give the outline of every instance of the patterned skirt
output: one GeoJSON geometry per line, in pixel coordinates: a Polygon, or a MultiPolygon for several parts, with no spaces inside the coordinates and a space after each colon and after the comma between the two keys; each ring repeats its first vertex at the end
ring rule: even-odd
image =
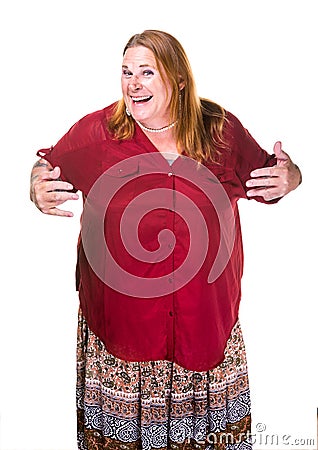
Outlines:
{"type": "Polygon", "coordinates": [[[239,321],[235,326],[227,343],[224,362],[209,372],[194,372],[167,361],[128,362],[119,359],[108,353],[104,345],[90,330],[80,311],[79,316],[77,356],[77,404],[78,426],[77,438],[79,450],[154,450],[188,450],[193,449],[204,450],[251,450],[251,431],[250,398],[245,349],[239,321]]]}

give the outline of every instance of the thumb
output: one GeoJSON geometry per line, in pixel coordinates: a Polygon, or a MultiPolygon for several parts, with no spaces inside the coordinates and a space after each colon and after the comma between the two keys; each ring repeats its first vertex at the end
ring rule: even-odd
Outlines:
{"type": "Polygon", "coordinates": [[[277,164],[278,166],[282,166],[286,164],[289,160],[289,156],[282,150],[282,143],[279,141],[278,141],[274,144],[274,148],[273,150],[276,156],[277,160],[277,164]]]}
{"type": "Polygon", "coordinates": [[[61,173],[61,169],[57,166],[55,167],[54,168],[54,169],[50,171],[50,178],[53,179],[58,179],[60,177],[61,173]]]}

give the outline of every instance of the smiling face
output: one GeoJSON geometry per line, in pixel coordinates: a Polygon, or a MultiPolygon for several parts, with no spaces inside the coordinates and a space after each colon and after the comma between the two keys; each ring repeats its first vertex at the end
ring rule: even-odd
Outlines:
{"type": "Polygon", "coordinates": [[[125,103],[132,116],[139,121],[145,126],[153,128],[160,128],[170,123],[170,110],[169,106],[172,93],[172,89],[167,80],[163,80],[158,69],[155,57],[151,50],[143,46],[129,47],[124,54],[122,69],[122,90],[125,103]]]}

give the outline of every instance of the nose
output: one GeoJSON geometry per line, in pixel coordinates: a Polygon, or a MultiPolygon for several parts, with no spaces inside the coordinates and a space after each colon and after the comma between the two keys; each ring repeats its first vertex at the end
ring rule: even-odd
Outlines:
{"type": "Polygon", "coordinates": [[[129,85],[130,89],[134,91],[138,91],[138,90],[142,89],[142,85],[140,81],[139,82],[139,77],[137,75],[133,75],[130,79],[129,81],[129,85]]]}

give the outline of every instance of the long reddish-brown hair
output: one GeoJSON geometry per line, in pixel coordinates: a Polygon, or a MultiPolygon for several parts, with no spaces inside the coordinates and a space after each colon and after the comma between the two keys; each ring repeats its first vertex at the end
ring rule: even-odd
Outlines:
{"type": "MultiPolygon", "coordinates": [[[[171,122],[178,121],[174,129],[177,148],[184,151],[186,155],[200,162],[207,161],[214,161],[218,153],[217,149],[224,146],[222,131],[225,118],[225,111],[221,106],[211,101],[198,96],[192,71],[188,58],[183,48],[176,38],[166,32],[154,30],[147,30],[140,34],[136,34],[130,38],[124,49],[123,55],[128,48],[142,46],[151,50],[154,55],[158,69],[163,80],[167,80],[172,88],[170,107],[171,122]],[[185,84],[180,91],[180,81],[185,84]]],[[[135,123],[132,117],[126,114],[126,107],[123,97],[117,104],[113,114],[109,120],[108,127],[115,139],[131,139],[135,130],[135,123]]]]}

